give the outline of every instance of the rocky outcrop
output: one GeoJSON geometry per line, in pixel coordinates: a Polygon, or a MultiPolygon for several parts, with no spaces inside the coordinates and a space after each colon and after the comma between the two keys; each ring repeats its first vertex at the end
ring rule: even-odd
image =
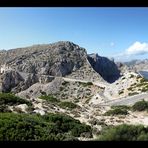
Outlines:
{"type": "Polygon", "coordinates": [[[18,72],[11,70],[10,71],[6,71],[1,77],[1,91],[3,92],[7,92],[11,91],[12,88],[16,87],[19,83],[24,81],[24,80],[18,72]]]}
{"type": "Polygon", "coordinates": [[[89,63],[87,59],[86,58],[86,62],[85,65],[81,67],[77,70],[73,70],[72,73],[67,76],[69,78],[71,78],[79,80],[83,80],[95,82],[98,81],[104,82],[104,80],[100,75],[100,74],[95,71],[92,67],[90,63],[89,63]]]}
{"type": "Polygon", "coordinates": [[[56,78],[50,82],[46,84],[36,83],[32,85],[27,89],[23,91],[21,91],[18,93],[16,94],[19,96],[24,98],[28,98],[35,97],[35,98],[40,96],[44,94],[44,93],[49,94],[58,94],[60,90],[60,88],[62,84],[62,82],[64,82],[62,78],[56,78]]]}
{"type": "Polygon", "coordinates": [[[71,73],[73,69],[79,69],[82,65],[83,67],[86,57],[87,54],[85,49],[78,46],[71,42],[61,42],[63,41],[52,44],[36,46],[25,48],[13,50],[8,50],[7,53],[7,60],[5,60],[7,64],[18,71],[28,73],[41,74],[46,75],[59,76],[63,76],[67,75],[71,73]],[[23,51],[24,54],[20,54],[20,51],[23,51]],[[14,54],[16,55],[12,57],[13,53],[14,54]]]}
{"type": "Polygon", "coordinates": [[[105,80],[110,83],[114,82],[116,80],[120,77],[120,70],[119,72],[117,65],[113,62],[115,61],[112,61],[105,57],[102,57],[97,54],[91,54],[87,56],[88,60],[96,72],[98,72],[103,78],[105,80]]]}
{"type": "Polygon", "coordinates": [[[25,104],[21,104],[16,106],[15,105],[15,110],[20,110],[22,112],[27,113],[28,107],[29,106],[25,104]]]}
{"type": "Polygon", "coordinates": [[[27,89],[34,84],[37,83],[45,84],[50,82],[55,79],[53,78],[55,77],[53,77],[46,75],[40,75],[32,73],[26,74],[21,73],[13,70],[9,70],[7,71],[1,75],[0,88],[0,92],[10,92],[10,91],[14,93],[18,93],[19,92],[27,89]]]}
{"type": "Polygon", "coordinates": [[[28,74],[28,76],[26,77],[24,77],[24,81],[21,82],[15,87],[11,90],[13,93],[17,93],[24,90],[28,88],[32,85],[38,82],[39,82],[39,80],[38,75],[32,74],[28,74]]]}
{"type": "MultiPolygon", "coordinates": [[[[87,54],[86,50],[71,42],[66,41],[66,42],[61,41],[59,42],[47,45],[38,45],[25,48],[11,49],[13,50],[4,51],[2,52],[4,57],[5,57],[5,62],[8,66],[22,74],[27,74],[28,80],[25,79],[24,85],[25,89],[31,85],[29,84],[34,84],[35,82],[40,81],[44,83],[43,81],[50,81],[51,78],[47,77],[45,78],[45,76],[69,76],[73,78],[80,79],[84,79],[90,81],[96,81],[103,80],[99,74],[93,69],[87,59],[87,54]],[[29,74],[31,74],[29,79],[28,73],[29,74]],[[42,78],[41,79],[42,74],[44,77],[42,78]],[[37,76],[39,78],[34,78],[37,76]]],[[[22,88],[22,83],[21,86],[22,88]]]]}
{"type": "Polygon", "coordinates": [[[123,73],[127,73],[131,71],[131,69],[125,64],[121,62],[115,62],[115,64],[116,64],[118,69],[119,69],[121,77],[123,75],[125,74],[123,73]]]}
{"type": "Polygon", "coordinates": [[[67,77],[81,80],[90,81],[103,81],[112,82],[119,78],[120,73],[115,63],[112,61],[104,57],[101,57],[95,54],[93,55],[87,55],[86,50],[71,42],[65,41],[61,41],[56,43],[45,45],[37,45],[25,48],[12,49],[7,51],[0,51],[0,59],[2,56],[3,60],[2,62],[12,69],[5,72],[5,74],[2,74],[2,78],[1,80],[2,84],[0,89],[4,92],[13,91],[11,92],[17,93],[25,90],[37,83],[41,84],[45,84],[53,81],[55,77],[67,77]]]}

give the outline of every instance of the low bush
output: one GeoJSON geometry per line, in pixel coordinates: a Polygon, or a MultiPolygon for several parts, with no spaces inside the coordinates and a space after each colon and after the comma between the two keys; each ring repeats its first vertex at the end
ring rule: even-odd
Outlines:
{"type": "Polygon", "coordinates": [[[2,104],[0,104],[0,112],[2,113],[7,112],[11,112],[11,111],[6,105],[2,104]]]}
{"type": "Polygon", "coordinates": [[[137,79],[142,78],[140,75],[137,75],[136,79],[137,77],[137,79]]]}
{"type": "Polygon", "coordinates": [[[71,110],[76,108],[77,106],[77,105],[71,102],[60,102],[58,105],[62,108],[67,109],[67,108],[71,110]]]}
{"type": "Polygon", "coordinates": [[[117,106],[111,106],[112,109],[118,109],[116,108],[120,109],[123,109],[128,110],[132,108],[129,106],[123,105],[119,105],[117,106]]]}
{"type": "Polygon", "coordinates": [[[29,106],[33,105],[32,104],[32,103],[26,100],[14,95],[15,94],[5,93],[0,93],[0,104],[3,105],[1,104],[8,105],[14,105],[23,104],[27,104],[29,106]]]}
{"type": "Polygon", "coordinates": [[[92,134],[92,130],[90,126],[80,123],[80,121],[76,120],[69,116],[61,114],[54,114],[52,113],[43,116],[39,115],[19,114],[9,113],[0,113],[0,141],[55,141],[72,140],[76,140],[76,137],[80,137],[81,134],[86,132],[90,133],[91,136],[92,134]]]}
{"type": "Polygon", "coordinates": [[[84,85],[82,86],[85,87],[93,85],[93,83],[91,82],[85,82],[87,83],[83,82],[79,82],[80,85],[84,85]]]}
{"type": "Polygon", "coordinates": [[[43,95],[39,97],[40,99],[47,100],[49,102],[56,103],[54,102],[59,102],[59,100],[57,100],[54,96],[50,95],[43,95]]]}
{"type": "Polygon", "coordinates": [[[93,83],[92,82],[88,82],[85,84],[89,85],[93,85],[93,83]]]}
{"type": "Polygon", "coordinates": [[[133,110],[136,111],[148,111],[148,101],[147,101],[141,100],[143,101],[136,102],[132,107],[133,110]]]}
{"type": "Polygon", "coordinates": [[[132,74],[131,73],[130,78],[133,78],[135,76],[132,74]]]}
{"type": "Polygon", "coordinates": [[[119,95],[124,93],[124,91],[122,89],[120,92],[119,90],[119,95]]]}
{"type": "Polygon", "coordinates": [[[132,91],[133,89],[133,87],[131,87],[127,88],[128,91],[132,91]]]}
{"type": "Polygon", "coordinates": [[[147,92],[148,90],[148,85],[146,85],[140,90],[143,92],[147,92]]]}
{"type": "Polygon", "coordinates": [[[62,85],[66,85],[70,82],[63,81],[65,82],[62,82],[62,85]]]}
{"type": "Polygon", "coordinates": [[[122,80],[126,79],[124,78],[126,77],[122,77],[122,80]]]}
{"type": "Polygon", "coordinates": [[[138,94],[138,92],[133,92],[131,93],[127,94],[130,96],[132,96],[138,94]]]}
{"type": "Polygon", "coordinates": [[[123,125],[119,125],[115,127],[104,128],[101,133],[99,137],[98,136],[98,140],[103,141],[147,141],[148,139],[148,127],[144,127],[143,125],[131,125],[121,124],[123,125]]]}
{"type": "Polygon", "coordinates": [[[113,109],[112,109],[104,113],[106,114],[103,115],[108,116],[114,115],[112,116],[117,115],[127,115],[128,113],[127,109],[117,108],[113,109]]]}

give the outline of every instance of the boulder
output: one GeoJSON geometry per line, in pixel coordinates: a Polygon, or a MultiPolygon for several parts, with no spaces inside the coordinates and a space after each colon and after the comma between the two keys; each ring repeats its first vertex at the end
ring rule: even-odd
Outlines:
{"type": "Polygon", "coordinates": [[[15,109],[19,109],[23,112],[27,113],[28,105],[24,104],[20,104],[20,105],[15,106],[15,109]]]}

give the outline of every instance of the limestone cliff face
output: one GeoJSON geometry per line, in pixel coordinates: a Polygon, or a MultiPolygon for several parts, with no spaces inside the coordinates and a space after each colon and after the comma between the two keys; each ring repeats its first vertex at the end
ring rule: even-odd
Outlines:
{"type": "Polygon", "coordinates": [[[110,83],[114,82],[116,80],[120,77],[120,72],[117,66],[114,62],[115,61],[112,61],[105,57],[102,57],[97,54],[91,54],[89,55],[88,56],[88,60],[96,72],[98,72],[103,78],[105,80],[110,83]]]}
{"type": "Polygon", "coordinates": [[[1,77],[1,91],[3,92],[7,92],[11,91],[11,89],[15,87],[20,83],[24,81],[24,80],[18,72],[14,71],[10,70],[12,71],[8,71],[4,73],[1,77]]]}
{"type": "Polygon", "coordinates": [[[52,44],[44,45],[37,45],[29,47],[23,48],[13,49],[6,51],[0,51],[0,64],[6,64],[10,69],[2,74],[1,75],[1,85],[0,89],[5,92],[10,91],[17,93],[27,89],[31,86],[36,83],[48,83],[52,81],[56,77],[66,77],[83,80],[90,81],[105,81],[112,82],[119,77],[119,71],[115,63],[104,57],[101,57],[97,55],[88,55],[85,49],[71,42],[67,41],[61,41],[52,44]]]}
{"type": "Polygon", "coordinates": [[[84,65],[84,63],[87,54],[84,48],[79,47],[79,46],[74,44],[71,42],[61,42],[63,41],[52,44],[36,46],[25,48],[7,51],[7,55],[6,53],[2,56],[6,56],[6,58],[5,62],[12,67],[12,68],[21,72],[31,73],[48,75],[59,76],[64,76],[71,73],[73,69],[77,69],[84,65]],[[24,54],[21,54],[21,50],[22,52],[24,54]]]}
{"type": "Polygon", "coordinates": [[[27,74],[23,73],[13,70],[10,70],[5,72],[1,75],[0,87],[0,91],[3,92],[10,92],[10,91],[14,93],[18,93],[19,92],[27,89],[31,86],[36,83],[45,84],[50,82],[55,78],[47,75],[40,75],[32,73],[27,74]]]}

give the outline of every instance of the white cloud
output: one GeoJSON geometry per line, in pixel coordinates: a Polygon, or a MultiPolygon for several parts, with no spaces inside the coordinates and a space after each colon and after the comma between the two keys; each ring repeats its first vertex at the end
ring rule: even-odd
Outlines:
{"type": "Polygon", "coordinates": [[[110,45],[112,47],[116,44],[113,42],[111,42],[110,45]]]}
{"type": "Polygon", "coordinates": [[[138,41],[135,42],[130,46],[126,49],[125,50],[125,51],[114,55],[113,58],[114,56],[115,60],[119,61],[123,61],[126,60],[124,61],[134,58],[136,58],[137,55],[141,55],[148,54],[148,43],[142,42],[144,43],[142,43],[138,41]]]}
{"type": "Polygon", "coordinates": [[[142,55],[148,53],[148,43],[141,43],[137,41],[138,42],[136,42],[130,46],[130,47],[126,49],[124,55],[130,55],[128,56],[133,55],[142,55]]]}
{"type": "Polygon", "coordinates": [[[134,43],[123,52],[115,55],[113,56],[117,58],[122,58],[123,57],[124,58],[128,58],[132,56],[141,55],[147,54],[148,52],[148,43],[141,43],[137,41],[134,43]]]}

